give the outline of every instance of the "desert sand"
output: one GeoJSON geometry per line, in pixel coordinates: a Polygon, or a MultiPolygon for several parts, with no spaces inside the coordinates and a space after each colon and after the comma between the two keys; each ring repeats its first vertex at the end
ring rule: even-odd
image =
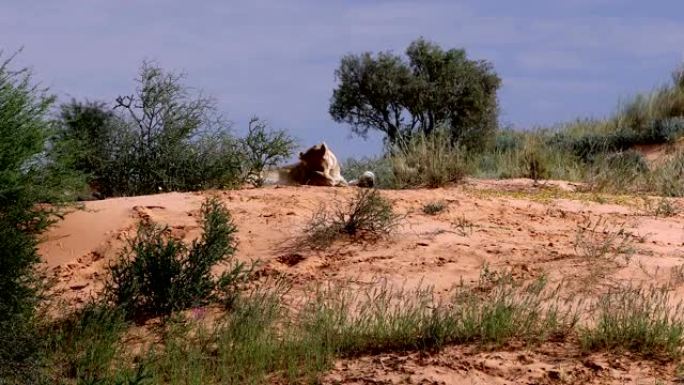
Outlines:
{"type": "MultiPolygon", "coordinates": [[[[40,250],[48,276],[56,278],[55,295],[76,307],[100,289],[105,267],[116,258],[127,237],[134,235],[137,221],[144,218],[169,226],[175,235],[191,241],[199,235],[198,215],[202,199],[214,193],[228,207],[238,228],[238,259],[244,261],[261,260],[260,271],[285,275],[295,286],[315,282],[343,281],[372,282],[380,276],[395,285],[409,288],[427,282],[439,293],[459,283],[476,283],[485,265],[491,271],[508,271],[516,280],[530,281],[544,275],[552,282],[565,282],[563,295],[590,298],[614,286],[626,283],[668,285],[675,298],[684,298],[684,215],[656,216],[652,207],[643,198],[601,195],[575,192],[576,186],[562,182],[549,182],[538,185],[529,180],[484,181],[470,180],[450,188],[381,191],[405,218],[393,236],[373,243],[340,242],[323,251],[296,248],[295,243],[315,210],[325,203],[352,197],[355,188],[277,187],[195,193],[174,193],[86,202],[82,209],[72,211],[43,235],[40,250]],[[577,248],[577,233],[590,231],[604,237],[620,230],[629,234],[629,251],[609,258],[589,259],[577,248]],[[447,209],[431,217],[421,210],[427,202],[446,201],[447,209]]],[[[438,353],[392,353],[339,361],[323,381],[327,383],[502,384],[549,383],[639,384],[677,383],[676,364],[647,361],[627,355],[583,354],[574,346],[549,343],[533,348],[506,346],[493,352],[469,347],[450,347],[438,353]]],[[[684,201],[675,199],[669,202],[681,210],[684,201]]]]}

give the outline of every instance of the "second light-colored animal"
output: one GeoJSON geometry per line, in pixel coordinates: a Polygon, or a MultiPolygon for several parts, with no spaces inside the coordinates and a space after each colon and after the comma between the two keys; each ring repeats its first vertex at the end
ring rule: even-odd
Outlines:
{"type": "Polygon", "coordinates": [[[376,178],[375,174],[371,171],[365,171],[359,178],[349,181],[349,185],[361,187],[366,188],[371,188],[375,187],[376,183],[376,178]]]}

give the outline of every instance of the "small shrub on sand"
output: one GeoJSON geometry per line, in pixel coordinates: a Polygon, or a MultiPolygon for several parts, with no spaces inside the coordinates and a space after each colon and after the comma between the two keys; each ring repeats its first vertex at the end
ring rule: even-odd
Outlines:
{"type": "Polygon", "coordinates": [[[424,205],[423,208],[423,212],[426,214],[431,215],[435,215],[443,211],[447,208],[447,206],[446,202],[442,201],[433,201],[435,202],[430,202],[424,205]]]}
{"type": "Polygon", "coordinates": [[[189,246],[170,236],[166,228],[151,223],[141,222],[136,237],[131,240],[116,264],[109,267],[110,276],[104,291],[111,301],[125,310],[127,317],[135,318],[143,316],[167,315],[174,311],[204,304],[210,300],[218,288],[227,288],[244,277],[247,271],[242,263],[233,263],[229,271],[217,278],[212,275],[212,268],[220,264],[231,264],[236,247],[234,235],[237,230],[231,219],[229,212],[217,198],[209,198],[203,204],[201,209],[203,236],[189,246]]]}
{"type": "Polygon", "coordinates": [[[451,227],[454,228],[457,233],[462,236],[467,236],[472,233],[475,226],[473,222],[464,215],[461,215],[451,222],[451,227]]]}
{"type": "Polygon", "coordinates": [[[669,198],[661,197],[656,199],[644,198],[644,209],[647,214],[656,216],[657,217],[669,217],[676,216],[680,212],[680,208],[678,206],[676,202],[669,198]]]}
{"type": "Polygon", "coordinates": [[[595,220],[588,218],[584,223],[578,224],[576,232],[574,247],[577,254],[587,259],[593,264],[600,259],[615,257],[619,255],[627,254],[631,251],[635,239],[634,235],[626,231],[622,225],[616,230],[602,218],[600,217],[595,220]]]}
{"type": "Polygon", "coordinates": [[[391,202],[385,198],[375,189],[359,189],[356,195],[347,201],[340,203],[331,211],[324,207],[317,211],[305,229],[308,244],[316,248],[325,248],[342,236],[354,238],[375,239],[388,234],[398,226],[400,216],[393,211],[391,202]]]}

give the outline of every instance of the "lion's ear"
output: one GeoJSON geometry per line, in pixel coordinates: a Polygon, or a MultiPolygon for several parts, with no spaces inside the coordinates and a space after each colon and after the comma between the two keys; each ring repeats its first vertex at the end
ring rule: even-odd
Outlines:
{"type": "Polygon", "coordinates": [[[321,144],[321,148],[325,150],[327,150],[327,146],[325,142],[323,141],[321,144]]]}

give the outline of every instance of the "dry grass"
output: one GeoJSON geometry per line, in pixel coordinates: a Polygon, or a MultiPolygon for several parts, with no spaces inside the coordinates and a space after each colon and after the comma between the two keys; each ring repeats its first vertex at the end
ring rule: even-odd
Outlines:
{"type": "Polygon", "coordinates": [[[344,202],[337,202],[332,208],[322,207],[314,213],[312,218],[305,228],[306,244],[313,248],[326,248],[342,237],[355,240],[374,240],[390,234],[399,224],[402,217],[394,212],[390,201],[383,197],[377,189],[359,189],[355,196],[344,202]]]}
{"type": "Polygon", "coordinates": [[[422,210],[424,214],[431,215],[436,215],[442,212],[447,209],[447,202],[441,200],[439,201],[430,202],[424,205],[422,210]]]}

